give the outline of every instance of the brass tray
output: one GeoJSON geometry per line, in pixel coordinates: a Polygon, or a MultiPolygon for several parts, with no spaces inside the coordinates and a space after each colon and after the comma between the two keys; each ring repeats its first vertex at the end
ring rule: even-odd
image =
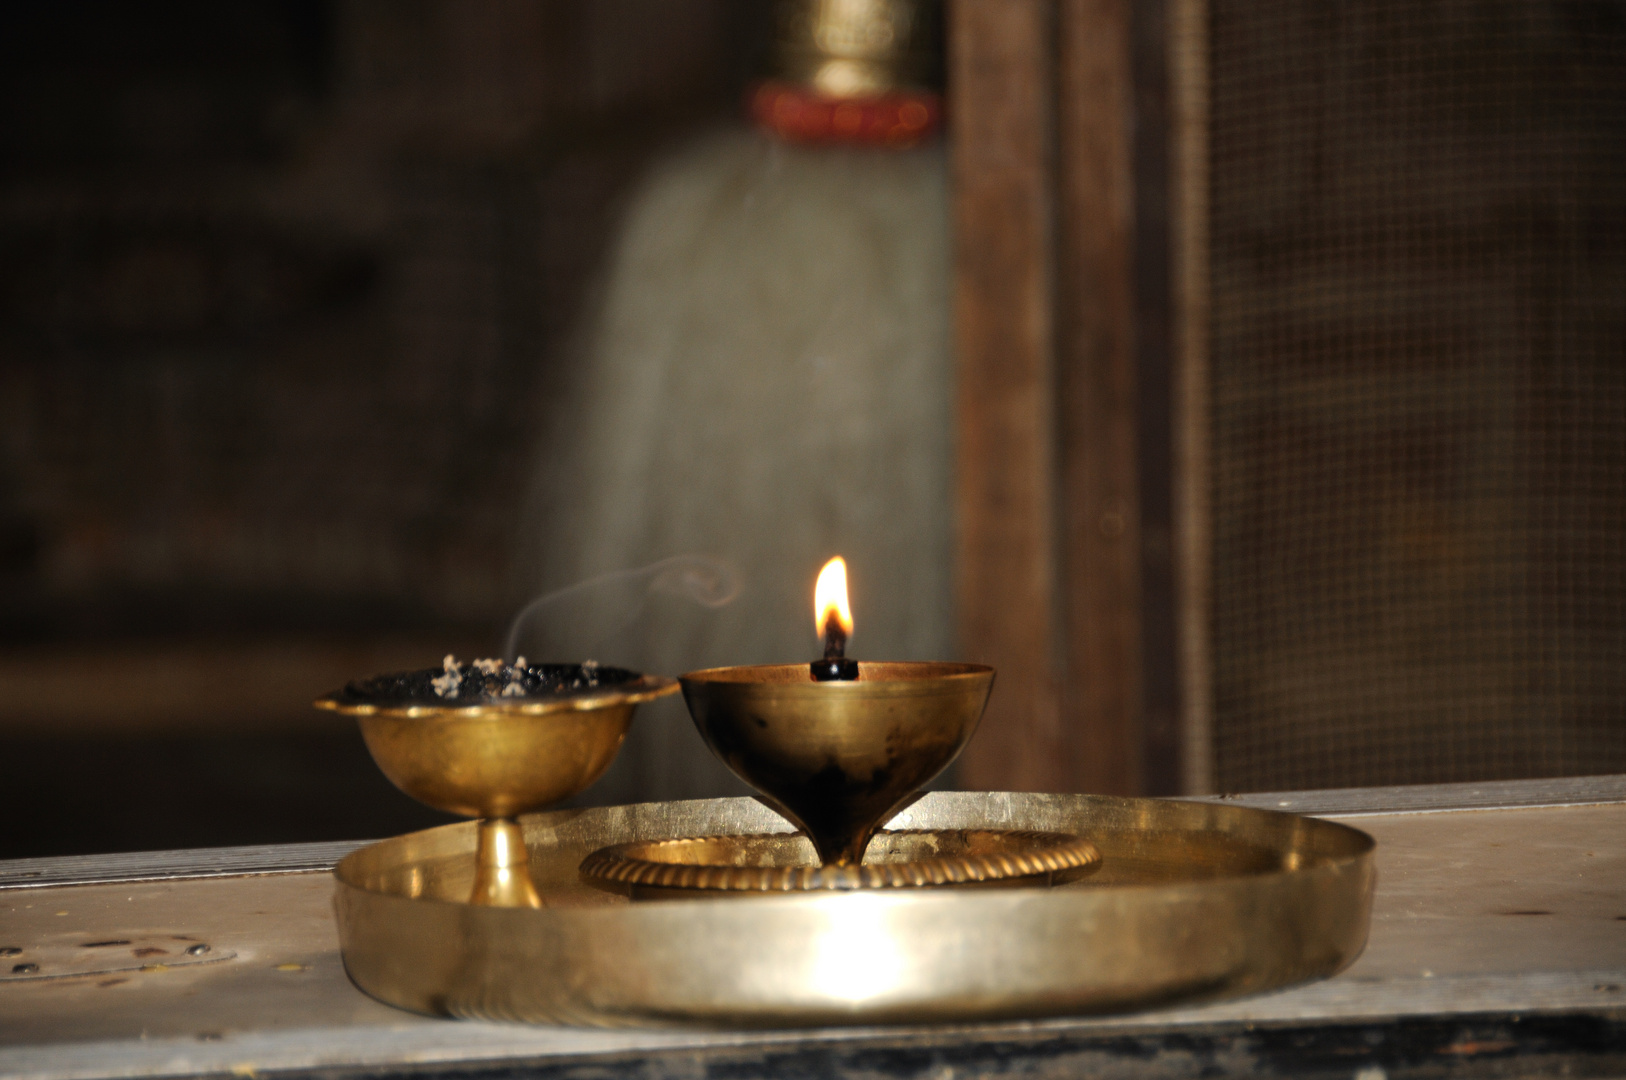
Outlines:
{"type": "Polygon", "coordinates": [[[1331,975],[1353,961],[1366,941],[1374,879],[1372,839],[1341,824],[1236,806],[1076,795],[942,792],[927,794],[888,823],[890,829],[1013,829],[1083,834],[1098,846],[1104,861],[1092,875],[1055,887],[987,889],[938,888],[639,902],[583,883],[577,867],[588,854],[607,845],[687,836],[787,832],[784,820],[753,798],[738,798],[557,811],[522,818],[541,910],[467,905],[477,832],[473,823],[446,826],[380,842],[352,853],[335,868],[338,927],[347,972],[361,989],[386,1003],[424,1013],[487,1019],[603,1025],[685,1022],[763,1026],[975,1020],[1128,1010],[1180,1000],[1241,995],[1331,975]]]}

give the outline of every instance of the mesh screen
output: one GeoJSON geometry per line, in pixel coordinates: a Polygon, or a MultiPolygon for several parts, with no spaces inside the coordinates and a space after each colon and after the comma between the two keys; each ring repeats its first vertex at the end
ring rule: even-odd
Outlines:
{"type": "Polygon", "coordinates": [[[1541,0],[1212,0],[1211,189],[1214,783],[1222,791],[1495,779],[1626,771],[1626,69],[1626,3],[1541,0]]]}

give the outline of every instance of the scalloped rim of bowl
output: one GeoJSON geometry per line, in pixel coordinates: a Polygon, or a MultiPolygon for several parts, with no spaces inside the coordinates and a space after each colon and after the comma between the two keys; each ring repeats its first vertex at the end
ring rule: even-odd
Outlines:
{"type": "Polygon", "coordinates": [[[348,716],[391,716],[411,718],[454,717],[461,719],[498,718],[514,715],[542,715],[565,712],[584,711],[624,704],[640,704],[676,693],[680,688],[678,680],[669,676],[641,675],[637,680],[617,686],[541,698],[494,699],[459,705],[433,705],[421,703],[389,704],[343,700],[344,690],[335,691],[321,697],[313,703],[315,707],[348,716]]]}

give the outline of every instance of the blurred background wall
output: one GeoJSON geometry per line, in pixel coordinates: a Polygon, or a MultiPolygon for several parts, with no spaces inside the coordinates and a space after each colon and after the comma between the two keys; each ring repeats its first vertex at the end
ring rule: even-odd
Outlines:
{"type": "MultiPolygon", "coordinates": [[[[0,856],[389,834],[437,821],[377,775],[355,733],[308,709],[309,699],[358,675],[501,651],[508,618],[534,594],[690,550],[726,559],[749,578],[739,606],[714,615],[662,601],[605,656],[657,669],[777,658],[811,630],[799,605],[824,554],[853,558],[858,652],[949,655],[996,664],[1000,683],[959,778],[971,787],[1157,793],[1555,776],[1626,769],[1626,11],[1618,0],[1417,4],[1393,0],[956,0],[947,4],[947,139],[898,153],[781,146],[746,128],[741,101],[762,68],[772,9],[751,0],[180,0],[144,9],[85,2],[7,9],[0,28],[0,754],[0,856]]],[[[590,800],[716,794],[731,788],[668,703],[590,800]]]]}
{"type": "Polygon", "coordinates": [[[953,5],[951,70],[957,272],[960,648],[1001,668],[1001,691],[962,763],[967,786],[1148,794],[1477,781],[1626,770],[1626,232],[1626,6],[1615,0],[1347,0],[1020,0],[999,4],[953,5]]]}
{"type": "Polygon", "coordinates": [[[1214,717],[1212,782],[1220,790],[1481,780],[1626,770],[1626,4],[1566,1],[1517,4],[1365,2],[1329,10],[1290,1],[1214,2],[1212,9],[1211,264],[1214,717]]]}
{"type": "Polygon", "coordinates": [[[627,192],[653,157],[707,123],[736,116],[763,22],[751,5],[705,0],[571,3],[251,0],[135,7],[89,2],[7,8],[0,36],[0,755],[18,774],[0,797],[1,855],[375,834],[435,821],[376,775],[355,735],[309,710],[310,698],[359,675],[500,650],[507,621],[536,582],[515,560],[539,432],[627,192]]]}

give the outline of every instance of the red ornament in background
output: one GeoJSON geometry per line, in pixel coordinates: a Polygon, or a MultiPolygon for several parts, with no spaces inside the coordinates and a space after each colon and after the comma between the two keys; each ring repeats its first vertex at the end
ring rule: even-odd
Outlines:
{"type": "Polygon", "coordinates": [[[902,90],[871,97],[832,97],[803,86],[769,79],[757,85],[749,94],[749,110],[756,124],[786,141],[809,144],[845,144],[902,147],[913,146],[932,136],[942,124],[942,96],[928,90],[902,90]]]}

